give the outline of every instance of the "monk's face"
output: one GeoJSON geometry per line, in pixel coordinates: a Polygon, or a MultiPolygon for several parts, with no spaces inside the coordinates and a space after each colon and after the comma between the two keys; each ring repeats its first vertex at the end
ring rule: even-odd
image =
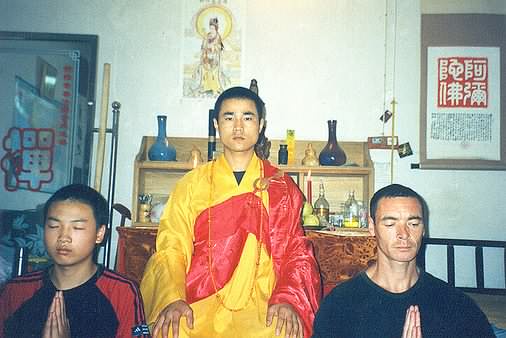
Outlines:
{"type": "Polygon", "coordinates": [[[219,131],[220,139],[223,145],[225,153],[253,153],[255,145],[258,139],[259,135],[264,123],[264,119],[260,119],[254,101],[242,98],[231,98],[223,101],[218,116],[218,120],[214,120],[215,127],[219,131]]]}

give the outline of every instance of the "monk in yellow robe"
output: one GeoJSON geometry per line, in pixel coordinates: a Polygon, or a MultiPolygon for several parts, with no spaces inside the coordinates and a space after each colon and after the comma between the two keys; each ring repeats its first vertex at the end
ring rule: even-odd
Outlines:
{"type": "Polygon", "coordinates": [[[216,101],[214,123],[219,132],[224,151],[218,158],[187,173],[175,186],[161,219],[156,244],[156,251],[147,264],[141,285],[146,312],[154,337],[273,337],[280,335],[287,337],[311,337],[314,316],[321,296],[321,288],[317,265],[309,242],[304,236],[300,221],[303,198],[299,189],[292,179],[264,160],[260,160],[254,153],[254,147],[264,123],[263,115],[264,107],[262,100],[254,93],[246,88],[234,87],[223,92],[216,101]]]}

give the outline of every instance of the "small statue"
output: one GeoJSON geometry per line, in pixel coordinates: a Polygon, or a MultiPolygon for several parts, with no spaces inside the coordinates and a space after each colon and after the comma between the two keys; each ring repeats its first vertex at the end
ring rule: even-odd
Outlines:
{"type": "MultiPolygon", "coordinates": [[[[267,123],[265,119],[266,113],[265,109],[262,113],[264,120],[264,125],[261,131],[257,142],[254,147],[256,155],[263,160],[267,160],[270,155],[271,141],[269,141],[265,134],[266,125],[267,123]]],[[[251,79],[250,85],[249,89],[253,92],[258,95],[259,92],[257,80],[255,79],[251,79]]]]}
{"type": "Polygon", "coordinates": [[[266,123],[266,121],[264,121],[264,125],[259,135],[258,141],[257,142],[254,147],[256,155],[261,159],[263,160],[267,160],[269,158],[270,154],[271,143],[265,135],[266,123]]]}
{"type": "Polygon", "coordinates": [[[317,159],[316,153],[312,146],[312,143],[308,143],[306,148],[305,151],[305,156],[302,160],[302,165],[307,166],[318,166],[319,162],[318,157],[317,159]]]}
{"type": "Polygon", "coordinates": [[[194,168],[198,166],[199,164],[203,163],[203,159],[200,151],[194,144],[193,147],[190,153],[190,156],[188,162],[193,165],[191,166],[194,168]]]}
{"type": "Polygon", "coordinates": [[[249,89],[254,92],[254,93],[258,95],[259,91],[258,90],[258,86],[257,81],[256,79],[252,79],[250,83],[250,85],[249,89]]]}

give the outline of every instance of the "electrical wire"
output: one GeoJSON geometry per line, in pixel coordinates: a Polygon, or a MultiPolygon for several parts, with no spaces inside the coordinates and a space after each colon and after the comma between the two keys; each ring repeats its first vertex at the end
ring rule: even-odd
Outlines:
{"type": "Polygon", "coordinates": [[[391,121],[392,125],[391,132],[391,140],[390,173],[390,182],[393,183],[394,179],[394,163],[395,139],[395,129],[396,107],[395,91],[396,69],[396,52],[397,46],[396,42],[397,36],[397,0],[394,0],[394,23],[393,46],[393,54],[392,59],[393,57],[392,72],[392,96],[393,98],[391,102],[392,106],[392,112],[391,121]]]}
{"type": "Polygon", "coordinates": [[[382,109],[383,114],[383,118],[382,131],[381,135],[384,136],[385,134],[385,127],[386,119],[385,112],[387,109],[386,97],[387,75],[387,58],[388,46],[387,42],[388,24],[388,0],[385,0],[385,12],[384,17],[385,15],[384,22],[385,20],[384,29],[384,63],[383,86],[383,111],[382,109]]]}

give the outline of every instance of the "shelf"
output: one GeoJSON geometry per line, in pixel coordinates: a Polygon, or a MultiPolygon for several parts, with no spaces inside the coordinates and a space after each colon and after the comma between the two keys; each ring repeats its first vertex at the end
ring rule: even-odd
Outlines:
{"type": "MultiPolygon", "coordinates": [[[[347,156],[347,163],[342,166],[305,166],[296,164],[288,165],[277,165],[277,151],[282,140],[271,140],[271,148],[269,160],[280,169],[292,177],[303,193],[305,193],[308,173],[310,169],[313,185],[313,203],[318,194],[318,184],[320,180],[324,181],[326,197],[331,206],[331,211],[337,211],[345,200],[349,191],[354,190],[357,200],[363,200],[367,205],[374,187],[374,169],[367,146],[367,142],[339,142],[347,156]]],[[[134,163],[134,176],[132,202],[132,225],[139,226],[157,227],[157,223],[140,223],[138,216],[138,195],[143,194],[151,194],[156,202],[164,202],[168,197],[175,183],[187,172],[193,168],[193,163],[189,160],[191,151],[194,146],[200,149],[204,162],[207,158],[207,138],[188,138],[182,137],[168,138],[168,142],[176,148],[177,161],[150,161],[147,155],[149,147],[154,143],[156,137],[144,136],[134,163]]],[[[301,163],[307,144],[311,143],[317,154],[327,143],[323,141],[297,140],[295,150],[295,163],[301,163]]],[[[217,140],[217,151],[222,152],[221,144],[217,140]]]]}
{"type": "MultiPolygon", "coordinates": [[[[313,174],[335,174],[362,175],[370,172],[373,168],[353,166],[343,166],[339,167],[323,166],[313,166],[291,165],[280,165],[273,163],[280,169],[286,172],[303,172],[307,173],[310,169],[313,174]]],[[[173,170],[189,171],[193,168],[192,164],[187,162],[171,161],[152,161],[148,160],[139,162],[138,166],[142,169],[160,169],[164,170],[168,169],[173,170]]]]}
{"type": "Polygon", "coordinates": [[[149,161],[145,161],[139,162],[139,168],[146,169],[166,169],[177,170],[188,171],[192,169],[192,164],[186,162],[170,161],[153,161],[147,160],[149,161]]]}
{"type": "Polygon", "coordinates": [[[369,230],[366,228],[337,228],[333,231],[323,230],[317,230],[313,229],[312,230],[310,226],[304,226],[304,229],[306,232],[309,231],[332,235],[339,236],[370,236],[369,230]]]}

